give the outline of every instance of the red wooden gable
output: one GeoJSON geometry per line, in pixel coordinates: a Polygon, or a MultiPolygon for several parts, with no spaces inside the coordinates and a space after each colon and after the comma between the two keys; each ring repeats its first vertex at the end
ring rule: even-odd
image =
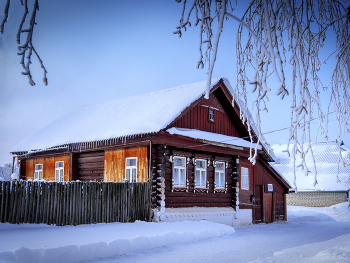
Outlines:
{"type": "Polygon", "coordinates": [[[179,115],[166,129],[173,127],[193,129],[237,137],[249,139],[249,136],[246,128],[243,124],[239,117],[239,110],[236,106],[232,107],[232,100],[234,100],[221,79],[211,90],[209,99],[205,99],[204,95],[194,102],[179,115]],[[214,110],[214,121],[209,120],[209,111],[214,110]]]}

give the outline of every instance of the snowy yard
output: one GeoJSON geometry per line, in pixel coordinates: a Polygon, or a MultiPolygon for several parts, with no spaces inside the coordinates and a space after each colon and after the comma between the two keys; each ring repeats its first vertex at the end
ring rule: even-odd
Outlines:
{"type": "Polygon", "coordinates": [[[322,208],[288,207],[288,222],[240,226],[233,228],[223,225],[205,222],[150,223],[142,222],[127,224],[119,223],[61,227],[42,225],[34,225],[24,224],[20,225],[0,224],[0,262],[115,262],[222,262],[350,262],[350,211],[346,202],[332,207],[322,208]]]}

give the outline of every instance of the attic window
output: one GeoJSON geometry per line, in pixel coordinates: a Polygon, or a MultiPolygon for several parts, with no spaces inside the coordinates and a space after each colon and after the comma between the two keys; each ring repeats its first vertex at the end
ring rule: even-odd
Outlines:
{"type": "Polygon", "coordinates": [[[273,191],[273,184],[268,184],[268,191],[273,191]]]}
{"type": "Polygon", "coordinates": [[[213,121],[214,123],[214,110],[213,109],[209,109],[209,121],[213,121]]]}

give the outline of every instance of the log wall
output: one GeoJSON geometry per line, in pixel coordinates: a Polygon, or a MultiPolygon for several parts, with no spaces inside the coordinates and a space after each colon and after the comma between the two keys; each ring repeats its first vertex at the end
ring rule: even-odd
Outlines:
{"type": "Polygon", "coordinates": [[[190,207],[235,207],[237,199],[236,182],[237,181],[236,174],[237,169],[236,164],[236,160],[234,156],[224,155],[216,155],[191,151],[169,147],[165,145],[153,145],[152,150],[152,193],[153,207],[160,206],[162,201],[165,201],[165,207],[171,208],[190,207]],[[172,161],[174,156],[183,156],[187,158],[186,172],[187,174],[187,182],[185,188],[177,188],[173,186],[173,178],[172,161]],[[195,158],[200,159],[206,159],[208,164],[207,169],[207,185],[204,189],[195,187],[195,166],[194,162],[195,158]],[[226,189],[215,189],[215,169],[213,163],[215,161],[225,161],[227,164],[225,168],[225,173],[226,189]]]}

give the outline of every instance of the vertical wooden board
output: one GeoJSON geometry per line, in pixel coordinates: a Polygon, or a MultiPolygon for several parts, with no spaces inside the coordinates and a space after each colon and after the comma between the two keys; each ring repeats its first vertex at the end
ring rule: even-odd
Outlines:
{"type": "Polygon", "coordinates": [[[125,163],[125,152],[123,148],[119,148],[121,149],[106,150],[105,153],[105,182],[120,182],[124,179],[125,163]]]}
{"type": "MultiPolygon", "coordinates": [[[[137,157],[137,181],[140,182],[147,182],[148,180],[148,168],[147,149],[147,144],[143,146],[125,148],[125,158],[132,157],[137,157]]],[[[124,165],[125,166],[125,162],[124,165]]],[[[125,171],[125,167],[124,168],[125,171]]]]}
{"type": "Polygon", "coordinates": [[[28,223],[29,214],[30,204],[29,199],[30,201],[30,191],[32,182],[31,181],[27,181],[26,184],[26,188],[27,188],[26,192],[26,196],[25,200],[26,200],[25,210],[24,223],[28,223]]]}
{"type": "Polygon", "coordinates": [[[25,173],[26,180],[30,180],[28,179],[34,180],[34,159],[26,159],[26,175],[25,173]]]}

